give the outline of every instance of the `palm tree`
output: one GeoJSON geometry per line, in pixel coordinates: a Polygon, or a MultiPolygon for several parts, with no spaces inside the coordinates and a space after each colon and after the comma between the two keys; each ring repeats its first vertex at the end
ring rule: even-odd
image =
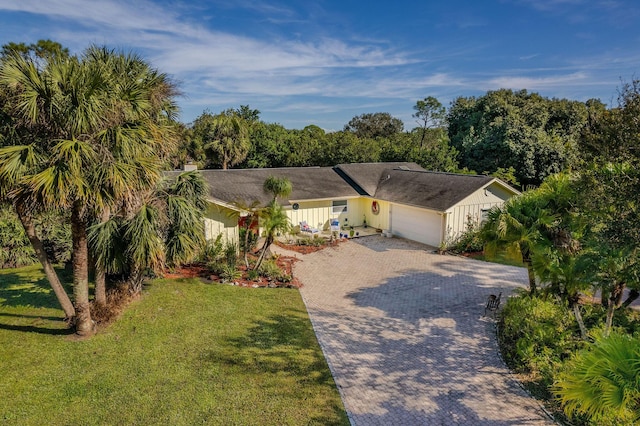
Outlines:
{"type": "Polygon", "coordinates": [[[265,239],[260,255],[256,264],[255,268],[257,271],[260,267],[270,246],[278,233],[288,233],[291,229],[291,225],[289,219],[281,205],[276,202],[272,202],[260,212],[260,226],[263,230],[263,234],[265,239]]]}
{"type": "Polygon", "coordinates": [[[480,235],[486,243],[486,249],[489,254],[494,253],[500,249],[518,253],[527,268],[530,293],[535,294],[537,290],[535,272],[533,266],[534,247],[542,241],[545,237],[544,231],[548,229],[556,219],[553,215],[543,208],[539,195],[532,191],[510,199],[500,207],[495,207],[489,211],[487,220],[481,229],[480,235]]]}
{"type": "Polygon", "coordinates": [[[154,192],[147,195],[135,212],[129,216],[114,216],[110,219],[96,224],[89,229],[89,239],[97,264],[108,274],[124,274],[128,277],[130,293],[135,294],[141,290],[145,271],[152,271],[157,274],[161,274],[167,264],[173,266],[191,261],[197,254],[204,241],[204,215],[206,208],[207,186],[200,173],[195,171],[183,173],[176,178],[163,181],[154,192]]]}
{"type": "Polygon", "coordinates": [[[34,140],[23,140],[10,149],[0,149],[0,170],[4,168],[12,179],[5,179],[2,183],[13,202],[17,212],[28,215],[33,206],[71,210],[73,249],[73,285],[76,331],[80,334],[90,333],[93,327],[89,308],[87,227],[94,217],[104,217],[104,210],[111,207],[126,208],[159,181],[163,155],[172,145],[168,124],[175,112],[172,97],[175,92],[167,77],[150,68],[146,63],[136,56],[119,54],[103,48],[87,49],[82,57],[52,56],[37,62],[31,58],[13,55],[3,59],[0,69],[0,86],[10,94],[8,109],[18,126],[32,129],[41,137],[34,140]],[[38,161],[25,162],[25,153],[34,152],[38,161]]]}
{"type": "Polygon", "coordinates": [[[246,157],[250,148],[250,143],[247,123],[235,113],[231,112],[222,113],[214,116],[206,112],[195,120],[193,127],[193,135],[201,141],[205,151],[215,157],[223,169],[233,166],[243,161],[246,157]]]}
{"type": "Polygon", "coordinates": [[[568,415],[581,414],[588,416],[595,424],[613,424],[612,420],[616,420],[616,424],[637,424],[640,418],[640,340],[625,334],[613,333],[607,337],[599,337],[591,347],[581,351],[567,364],[567,368],[562,372],[554,386],[555,390],[568,415]]]}
{"type": "Polygon", "coordinates": [[[541,282],[551,284],[545,288],[545,292],[554,294],[567,302],[574,315],[579,326],[582,338],[587,339],[587,331],[580,310],[580,294],[592,286],[592,276],[589,259],[580,242],[584,233],[585,224],[575,212],[575,199],[574,178],[566,172],[548,177],[539,188],[534,191],[542,207],[553,216],[555,220],[540,230],[543,236],[534,247],[533,252],[532,264],[534,271],[539,278],[541,282]]]}
{"type": "Polygon", "coordinates": [[[272,194],[273,196],[272,202],[276,202],[278,197],[286,197],[290,195],[292,191],[292,185],[288,178],[283,177],[269,176],[263,184],[263,190],[272,194]]]}
{"type": "Polygon", "coordinates": [[[249,268],[249,264],[248,255],[249,251],[253,249],[253,242],[251,239],[252,228],[258,223],[261,209],[259,201],[255,200],[248,204],[242,201],[237,201],[233,203],[240,211],[229,211],[231,212],[227,215],[237,220],[239,216],[243,216],[242,235],[241,234],[242,240],[240,246],[243,256],[244,263],[247,269],[249,268]]]}

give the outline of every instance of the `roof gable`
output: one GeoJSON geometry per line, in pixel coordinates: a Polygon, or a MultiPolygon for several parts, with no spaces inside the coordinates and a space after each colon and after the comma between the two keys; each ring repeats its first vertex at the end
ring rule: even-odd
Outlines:
{"type": "Polygon", "coordinates": [[[426,208],[438,211],[445,211],[475,192],[491,184],[497,182],[516,193],[512,188],[493,177],[477,175],[467,175],[437,172],[396,170],[389,169],[384,172],[378,185],[375,198],[392,202],[426,208]]]}

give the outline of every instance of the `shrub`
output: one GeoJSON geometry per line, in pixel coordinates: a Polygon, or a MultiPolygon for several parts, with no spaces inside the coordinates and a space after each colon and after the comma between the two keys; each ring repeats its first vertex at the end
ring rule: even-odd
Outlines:
{"type": "Polygon", "coordinates": [[[215,240],[207,240],[204,245],[199,255],[198,260],[205,263],[213,263],[218,262],[224,251],[224,243],[222,240],[222,234],[218,234],[215,240]]]}
{"type": "Polygon", "coordinates": [[[235,268],[237,263],[238,255],[238,246],[234,243],[230,241],[226,243],[224,250],[224,258],[227,265],[235,268]]]}
{"type": "Polygon", "coordinates": [[[466,228],[464,232],[447,245],[446,249],[455,253],[479,252],[484,250],[484,243],[480,236],[480,223],[472,216],[468,214],[466,228]]]}
{"type": "Polygon", "coordinates": [[[260,274],[265,277],[274,280],[280,280],[283,274],[282,271],[275,261],[271,260],[263,262],[259,269],[260,274]]]}
{"type": "Polygon", "coordinates": [[[576,354],[567,364],[566,370],[561,373],[554,389],[564,406],[565,411],[569,416],[585,415],[598,425],[633,425],[640,419],[640,349],[640,339],[621,332],[613,332],[609,337],[597,336],[594,344],[576,354]]]}
{"type": "Polygon", "coordinates": [[[0,208],[0,268],[12,268],[34,264],[37,260],[35,253],[30,243],[25,234],[24,229],[15,214],[7,207],[0,208]]]}
{"type": "MultiPolygon", "coordinates": [[[[37,258],[33,249],[17,216],[9,206],[0,207],[0,268],[10,268],[31,265],[37,262],[37,258]]],[[[54,212],[48,212],[37,216],[34,220],[37,232],[43,244],[44,249],[52,263],[64,263],[70,259],[72,250],[70,226],[65,221],[60,219],[60,213],[54,212]]]]}
{"type": "Polygon", "coordinates": [[[542,299],[537,297],[521,296],[509,299],[500,315],[499,324],[499,341],[505,361],[515,370],[522,373],[529,373],[538,379],[540,384],[546,388],[553,382],[553,378],[564,360],[582,343],[578,337],[577,325],[574,318],[566,307],[555,301],[542,299]]]}
{"type": "Polygon", "coordinates": [[[235,265],[224,264],[221,266],[220,277],[223,282],[232,282],[241,278],[243,273],[235,267],[235,265]]]}
{"type": "Polygon", "coordinates": [[[249,280],[256,281],[259,277],[259,272],[255,270],[252,269],[247,272],[247,276],[249,280]]]}
{"type": "Polygon", "coordinates": [[[314,235],[313,237],[303,237],[298,239],[297,241],[297,245],[304,246],[311,246],[318,247],[323,245],[326,244],[326,240],[318,235],[314,235]]]}

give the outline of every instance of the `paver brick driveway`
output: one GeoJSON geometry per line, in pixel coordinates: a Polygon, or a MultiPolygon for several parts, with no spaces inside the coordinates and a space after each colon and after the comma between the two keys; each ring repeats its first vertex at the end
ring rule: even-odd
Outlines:
{"type": "Polygon", "coordinates": [[[502,291],[504,298],[526,282],[526,270],[450,256],[434,255],[428,247],[401,239],[374,236],[352,241],[305,256],[295,266],[294,273],[305,284],[301,291],[319,340],[333,373],[353,425],[539,425],[554,424],[546,416],[538,403],[521,389],[498,356],[493,321],[482,317],[487,296],[502,291]]]}

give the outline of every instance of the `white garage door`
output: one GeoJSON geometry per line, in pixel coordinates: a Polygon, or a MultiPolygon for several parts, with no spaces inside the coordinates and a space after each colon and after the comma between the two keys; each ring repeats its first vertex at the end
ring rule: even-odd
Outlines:
{"type": "Polygon", "coordinates": [[[391,210],[391,230],[393,234],[401,237],[433,246],[438,247],[441,239],[441,216],[436,213],[412,207],[393,204],[391,210]]]}

